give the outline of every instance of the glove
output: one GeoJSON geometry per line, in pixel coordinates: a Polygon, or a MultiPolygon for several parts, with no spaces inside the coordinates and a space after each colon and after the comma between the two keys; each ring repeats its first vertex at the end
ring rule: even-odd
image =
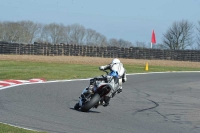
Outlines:
{"type": "Polygon", "coordinates": [[[100,66],[99,68],[100,70],[104,70],[104,66],[100,66]]]}

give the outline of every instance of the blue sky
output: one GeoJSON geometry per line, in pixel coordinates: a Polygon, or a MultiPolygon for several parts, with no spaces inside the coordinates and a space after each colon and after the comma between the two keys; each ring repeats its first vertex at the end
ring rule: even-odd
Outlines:
{"type": "Polygon", "coordinates": [[[152,30],[154,29],[156,36],[157,43],[162,43],[163,35],[173,22],[178,21],[185,19],[195,24],[200,20],[200,0],[97,0],[31,0],[0,0],[0,21],[15,21],[28,20],[45,24],[54,23],[61,23],[65,25],[68,25],[76,23],[82,25],[86,28],[91,28],[104,35],[109,39],[112,38],[122,39],[133,42],[133,43],[137,41],[141,42],[150,43],[152,30]]]}

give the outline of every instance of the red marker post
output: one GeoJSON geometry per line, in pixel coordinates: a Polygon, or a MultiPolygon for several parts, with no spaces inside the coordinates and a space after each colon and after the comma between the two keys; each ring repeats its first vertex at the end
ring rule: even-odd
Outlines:
{"type": "Polygon", "coordinates": [[[152,33],[151,42],[151,47],[152,49],[152,44],[156,44],[156,37],[153,29],[152,33]]]}

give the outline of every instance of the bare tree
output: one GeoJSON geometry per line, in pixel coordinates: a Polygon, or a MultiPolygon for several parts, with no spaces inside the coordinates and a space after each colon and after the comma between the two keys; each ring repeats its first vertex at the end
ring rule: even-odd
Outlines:
{"type": "Polygon", "coordinates": [[[27,43],[32,43],[35,38],[36,34],[37,34],[41,31],[38,30],[40,29],[39,24],[36,24],[30,21],[26,21],[14,22],[7,21],[5,22],[1,22],[0,25],[0,40],[10,42],[27,43]]]}
{"type": "Polygon", "coordinates": [[[167,31],[164,35],[163,43],[163,47],[164,45],[165,47],[170,49],[177,50],[181,49],[183,50],[187,48],[188,46],[192,46],[193,36],[192,38],[193,29],[194,25],[188,21],[186,20],[181,20],[183,21],[176,22],[175,21],[172,25],[167,31]]]}
{"type": "Polygon", "coordinates": [[[117,39],[115,38],[111,38],[111,40],[110,38],[108,42],[109,46],[114,46],[118,47],[119,46],[118,42],[119,43],[117,39]]]}
{"type": "Polygon", "coordinates": [[[6,21],[8,22],[3,22],[1,28],[2,28],[1,33],[1,39],[2,41],[13,42],[18,42],[20,34],[20,28],[21,28],[18,22],[12,22],[6,21]]]}
{"type": "Polygon", "coordinates": [[[40,32],[41,28],[41,24],[32,22],[33,21],[20,21],[19,23],[21,28],[20,39],[19,37],[20,41],[18,42],[32,43],[33,43],[33,42],[37,37],[38,35],[41,31],[40,32]]]}
{"type": "Polygon", "coordinates": [[[84,41],[86,45],[95,46],[107,46],[107,38],[103,35],[99,33],[94,30],[90,29],[86,29],[85,32],[85,34],[84,41]]]}
{"type": "Polygon", "coordinates": [[[86,29],[85,40],[85,44],[87,45],[91,45],[89,46],[95,45],[94,39],[95,37],[96,31],[91,29],[86,29]]]}
{"type": "Polygon", "coordinates": [[[136,41],[135,43],[136,47],[145,48],[146,48],[146,44],[144,42],[140,42],[136,41]]]}
{"type": "Polygon", "coordinates": [[[85,27],[81,25],[77,24],[73,24],[68,26],[64,26],[63,24],[58,24],[54,23],[48,24],[43,24],[35,23],[31,21],[21,21],[17,22],[0,22],[0,41],[14,42],[21,43],[32,43],[36,41],[37,42],[46,42],[54,44],[62,43],[73,44],[83,45],[100,46],[106,46],[110,45],[111,46],[124,47],[128,47],[132,46],[132,43],[128,41],[121,39],[118,40],[113,38],[108,43],[106,36],[102,35],[102,34],[95,31],[96,30],[89,29],[85,29],[85,27]]]}
{"type": "Polygon", "coordinates": [[[197,33],[197,49],[200,49],[200,21],[198,22],[197,33]]]}
{"type": "Polygon", "coordinates": [[[3,37],[3,24],[4,23],[0,22],[0,41],[2,41],[3,37]]]}
{"type": "Polygon", "coordinates": [[[124,39],[120,39],[118,40],[114,38],[111,38],[108,43],[110,46],[122,47],[127,48],[133,46],[133,44],[131,42],[123,40],[124,39]]]}
{"type": "Polygon", "coordinates": [[[95,40],[96,46],[107,46],[107,38],[103,35],[99,33],[96,33],[95,36],[95,40]]]}
{"type": "Polygon", "coordinates": [[[42,24],[40,26],[40,32],[36,35],[35,39],[36,38],[34,41],[42,43],[40,42],[46,42],[51,43],[50,40],[49,38],[48,40],[48,35],[46,29],[45,30],[46,25],[42,24]]]}
{"type": "Polygon", "coordinates": [[[66,27],[62,24],[50,23],[52,24],[45,25],[43,28],[41,35],[42,40],[46,42],[49,42],[53,44],[63,43],[63,41],[66,35],[65,33],[65,29],[66,27]]]}
{"type": "Polygon", "coordinates": [[[153,45],[153,49],[163,49],[161,50],[167,49],[163,44],[159,43],[155,45],[153,45]]]}
{"type": "Polygon", "coordinates": [[[84,44],[84,40],[83,42],[85,35],[85,30],[84,26],[77,24],[74,24],[67,26],[66,34],[68,35],[67,39],[67,43],[73,44],[77,44],[81,45],[84,44]]]}
{"type": "Polygon", "coordinates": [[[123,40],[124,39],[120,39],[118,40],[119,44],[118,42],[120,48],[121,47],[127,48],[133,46],[133,44],[131,42],[123,40]]]}

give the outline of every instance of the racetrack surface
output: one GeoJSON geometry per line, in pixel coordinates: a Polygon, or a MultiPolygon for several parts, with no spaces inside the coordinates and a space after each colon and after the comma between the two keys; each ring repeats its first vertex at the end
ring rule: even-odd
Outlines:
{"type": "Polygon", "coordinates": [[[106,107],[101,106],[88,112],[81,112],[73,109],[74,104],[78,101],[78,98],[84,87],[88,86],[88,80],[66,81],[43,83],[22,85],[0,90],[0,122],[36,130],[41,131],[46,131],[50,133],[106,133],[104,132],[113,133],[182,133],[200,133],[200,72],[185,72],[177,73],[173,73],[159,73],[128,75],[128,81],[123,84],[123,92],[117,95],[110,101],[110,105],[106,107]]]}

